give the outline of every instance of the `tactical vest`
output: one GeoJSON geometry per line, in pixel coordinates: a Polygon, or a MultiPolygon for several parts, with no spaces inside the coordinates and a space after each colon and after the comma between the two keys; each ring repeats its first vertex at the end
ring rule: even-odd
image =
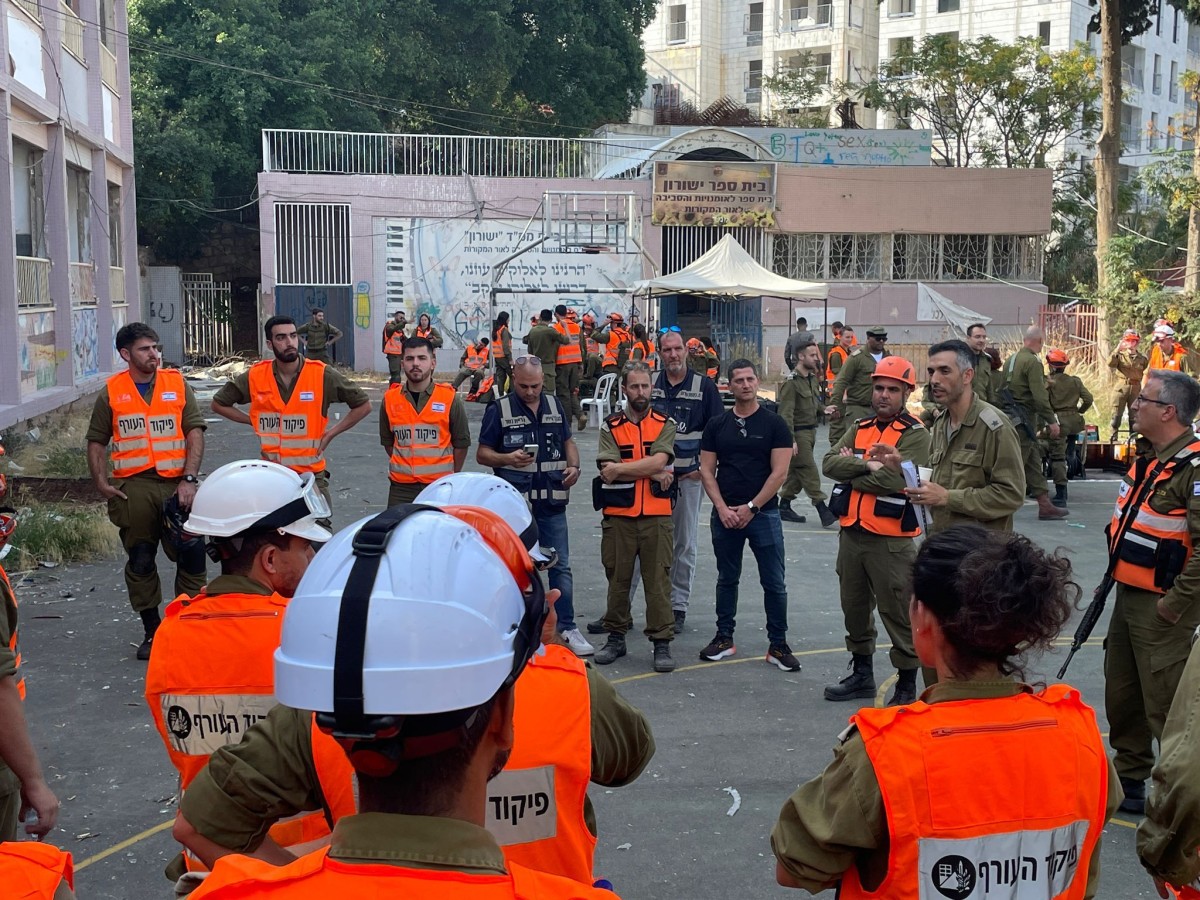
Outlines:
{"type": "MultiPolygon", "coordinates": [[[[834,484],[828,508],[839,515],[840,527],[847,528],[856,525],[871,533],[889,537],[914,537],[920,533],[917,515],[911,503],[902,492],[884,495],[865,492],[855,489],[851,481],[834,484]]],[[[895,447],[906,430],[923,427],[919,421],[905,412],[886,425],[882,432],[878,430],[875,417],[860,420],[857,425],[854,455],[862,459],[873,444],[882,443],[895,447]]]]}
{"type": "Polygon", "coordinates": [[[652,388],[651,397],[652,407],[675,421],[677,430],[674,445],[675,456],[674,467],[676,478],[698,470],[701,439],[705,423],[702,419],[703,407],[702,374],[690,370],[673,398],[667,398],[668,383],[666,372],[659,373],[652,388]]]}
{"type": "Polygon", "coordinates": [[[538,417],[534,417],[526,406],[513,393],[498,400],[501,431],[501,445],[498,452],[509,453],[529,445],[537,445],[536,460],[525,468],[506,466],[493,469],[494,473],[510,483],[530,501],[544,504],[553,508],[563,508],[569,503],[569,490],[563,486],[563,472],[567,466],[566,448],[562,436],[564,412],[557,399],[544,393],[540,396],[538,417]]]}
{"type": "Polygon", "coordinates": [[[175,369],[158,369],[149,403],[143,399],[128,371],[113,376],[107,382],[107,395],[112,414],[112,452],[113,478],[125,478],[153,468],[162,478],[177,478],[183,475],[186,458],[186,442],[182,421],[186,398],[186,386],[182,375],[175,369]]]}
{"type": "MultiPolygon", "coordinates": [[[[669,516],[672,512],[675,493],[673,483],[671,491],[663,492],[652,478],[644,477],[631,482],[619,481],[607,485],[597,476],[595,488],[602,500],[603,514],[620,517],[669,516]]],[[[620,452],[621,462],[636,462],[651,455],[651,448],[670,419],[652,407],[638,423],[633,423],[623,411],[606,418],[604,425],[610,432],[620,452]]]]}

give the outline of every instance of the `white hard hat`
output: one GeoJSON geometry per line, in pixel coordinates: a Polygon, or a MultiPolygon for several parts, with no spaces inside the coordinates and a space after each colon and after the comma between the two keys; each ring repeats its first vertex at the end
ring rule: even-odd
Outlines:
{"type": "Polygon", "coordinates": [[[539,645],[541,629],[548,611],[542,584],[515,532],[496,513],[476,508],[449,510],[415,504],[396,506],[373,518],[364,518],[336,534],[309,565],[288,606],[275,659],[275,694],[280,704],[316,711],[336,735],[370,733],[372,717],[430,716],[479,707],[517,677],[539,645]]]}
{"type": "Polygon", "coordinates": [[[221,466],[205,479],[197,491],[185,526],[188,533],[220,539],[235,537],[249,531],[268,531],[273,529],[305,539],[324,542],[331,538],[331,532],[317,523],[317,519],[326,518],[330,515],[329,505],[317,488],[311,472],[301,475],[278,463],[261,460],[240,460],[221,466]]]}
{"type": "Polygon", "coordinates": [[[1153,338],[1174,337],[1176,333],[1170,325],[1163,324],[1155,327],[1153,331],[1153,338]]]}
{"type": "Polygon", "coordinates": [[[544,553],[539,543],[538,529],[527,502],[517,489],[502,478],[492,474],[473,472],[460,472],[444,476],[423,488],[414,502],[440,506],[475,506],[490,510],[501,516],[518,534],[533,560],[541,566],[552,563],[554,558],[544,553]]]}

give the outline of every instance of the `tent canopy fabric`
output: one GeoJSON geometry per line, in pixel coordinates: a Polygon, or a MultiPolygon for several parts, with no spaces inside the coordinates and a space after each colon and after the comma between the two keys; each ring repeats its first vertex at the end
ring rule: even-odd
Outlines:
{"type": "Polygon", "coordinates": [[[738,297],[754,297],[767,296],[802,299],[828,299],[828,284],[789,279],[774,273],[759,264],[732,236],[727,234],[707,252],[688,266],[672,274],[636,283],[634,289],[636,293],[663,292],[711,294],[738,297]]]}

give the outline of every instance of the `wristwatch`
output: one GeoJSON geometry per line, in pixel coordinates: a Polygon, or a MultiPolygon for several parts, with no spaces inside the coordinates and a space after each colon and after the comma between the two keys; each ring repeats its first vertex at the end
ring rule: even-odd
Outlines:
{"type": "Polygon", "coordinates": [[[182,481],[186,483],[193,484],[198,484],[199,480],[197,476],[193,474],[188,474],[183,476],[182,481]]]}
{"type": "Polygon", "coordinates": [[[752,515],[756,515],[759,513],[760,509],[752,500],[746,504],[752,515]]]}

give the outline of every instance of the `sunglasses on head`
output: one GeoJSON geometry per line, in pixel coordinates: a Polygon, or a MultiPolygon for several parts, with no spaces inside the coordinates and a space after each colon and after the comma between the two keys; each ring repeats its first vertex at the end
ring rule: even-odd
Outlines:
{"type": "Polygon", "coordinates": [[[681,328],[677,325],[671,325],[661,328],[659,331],[660,334],[666,334],[670,332],[678,333],[682,334],[681,328]]]}

